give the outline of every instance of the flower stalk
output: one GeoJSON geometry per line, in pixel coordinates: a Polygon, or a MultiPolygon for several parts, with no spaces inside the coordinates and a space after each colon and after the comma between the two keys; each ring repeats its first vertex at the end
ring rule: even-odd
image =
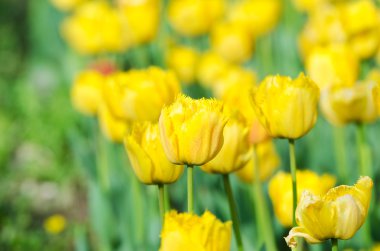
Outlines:
{"type": "Polygon", "coordinates": [[[191,165],[187,165],[187,181],[188,203],[188,211],[189,213],[193,213],[193,166],[191,165]]]}
{"type": "Polygon", "coordinates": [[[289,144],[290,164],[290,169],[292,178],[292,182],[293,200],[293,215],[292,213],[293,219],[293,226],[296,226],[295,213],[297,206],[297,185],[296,172],[297,168],[296,167],[295,148],[295,144],[294,139],[289,139],[289,144]]]}
{"type": "Polygon", "coordinates": [[[159,201],[160,215],[162,220],[162,224],[164,222],[165,208],[165,196],[164,185],[162,184],[158,184],[159,196],[159,201]]]}
{"type": "Polygon", "coordinates": [[[338,239],[333,238],[332,240],[331,238],[332,246],[332,251],[338,251],[338,239]]]}

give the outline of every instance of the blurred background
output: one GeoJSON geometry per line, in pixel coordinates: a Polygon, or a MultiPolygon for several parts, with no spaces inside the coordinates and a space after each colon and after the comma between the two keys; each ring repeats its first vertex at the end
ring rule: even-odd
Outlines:
{"type": "MultiPolygon", "coordinates": [[[[193,38],[176,32],[169,24],[165,14],[161,14],[159,32],[151,41],[132,46],[127,52],[81,53],[62,38],[62,22],[76,10],[61,11],[57,0],[54,4],[46,0],[1,0],[0,5],[0,63],[0,162],[0,250],[80,250],[158,250],[161,225],[158,210],[157,192],[155,187],[141,185],[134,176],[122,145],[108,141],[100,132],[96,118],[81,115],[71,104],[70,92],[75,76],[100,58],[118,65],[119,69],[144,68],[151,64],[170,69],[166,58],[167,48],[173,44],[191,47],[203,53],[210,47],[208,33],[193,38]]],[[[298,37],[309,17],[307,13],[297,10],[291,1],[278,1],[281,7],[273,13],[264,13],[274,18],[272,27],[255,38],[247,59],[233,59],[245,69],[255,72],[257,84],[268,74],[279,74],[294,77],[305,70],[298,46],[298,37]]],[[[297,159],[300,169],[308,168],[317,172],[338,175],[334,144],[334,133],[332,127],[321,115],[314,129],[297,143],[297,159]]],[[[201,170],[195,169],[195,194],[199,194],[197,206],[200,213],[206,208],[223,220],[230,219],[221,179],[215,176],[202,174],[201,170]]],[[[249,187],[233,176],[232,182],[239,207],[246,250],[263,250],[263,240],[256,238],[254,207],[249,187]]],[[[379,204],[380,186],[380,144],[379,140],[380,126],[378,122],[366,125],[368,144],[371,148],[373,175],[377,200],[371,217],[373,241],[380,242],[380,208],[379,204]]],[[[355,125],[348,125],[344,133],[348,179],[350,186],[358,179],[355,131],[355,125]]],[[[214,93],[195,78],[186,83],[186,76],[181,78],[183,91],[193,97],[210,97],[214,93]]],[[[185,208],[185,175],[170,188],[171,205],[181,211],[185,208]]],[[[286,140],[275,140],[276,148],[281,159],[279,169],[288,170],[289,166],[288,148],[286,140]]],[[[359,78],[364,78],[369,72],[377,67],[376,55],[371,55],[360,62],[359,78]]],[[[273,220],[277,244],[280,250],[288,250],[283,238],[290,229],[282,227],[278,220],[273,220]]],[[[360,246],[360,236],[341,245],[358,250],[360,246]]],[[[306,247],[310,250],[324,250],[324,244],[306,247]]],[[[162,13],[166,13],[167,1],[162,1],[162,13]]],[[[138,20],[144,23],[145,17],[140,12],[138,20]]],[[[236,250],[233,242],[230,250],[236,250]]],[[[231,7],[227,5],[225,12],[229,11],[231,7]]],[[[234,53],[234,47],[227,46],[234,53]]],[[[188,59],[182,55],[179,59],[188,59]]],[[[266,199],[271,205],[268,195],[266,199]]]]}

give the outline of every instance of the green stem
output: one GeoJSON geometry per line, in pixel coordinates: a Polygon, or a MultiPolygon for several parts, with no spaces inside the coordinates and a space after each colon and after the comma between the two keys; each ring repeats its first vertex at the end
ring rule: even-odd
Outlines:
{"type": "Polygon", "coordinates": [[[166,212],[165,207],[165,198],[164,185],[162,184],[158,184],[159,196],[159,202],[160,214],[162,221],[163,222],[164,222],[165,210],[166,212]]]}
{"type": "Polygon", "coordinates": [[[96,157],[96,163],[98,175],[98,181],[101,187],[104,192],[108,192],[110,184],[109,183],[109,172],[107,152],[107,146],[108,142],[104,139],[102,134],[99,132],[97,136],[97,140],[98,146],[96,157]]]}
{"type": "Polygon", "coordinates": [[[334,251],[338,251],[338,239],[333,239],[335,238],[331,239],[332,245],[332,249],[330,250],[334,251]]]}
{"type": "Polygon", "coordinates": [[[189,213],[193,213],[193,166],[191,165],[187,165],[187,183],[188,201],[188,211],[189,213]]]}
{"type": "Polygon", "coordinates": [[[334,127],[334,132],[333,130],[334,138],[334,142],[335,154],[337,166],[338,176],[341,182],[341,183],[346,184],[348,183],[348,169],[346,160],[345,141],[345,133],[344,128],[336,127],[334,127]]]}
{"type": "Polygon", "coordinates": [[[164,193],[164,198],[165,198],[164,200],[165,212],[167,212],[171,210],[170,199],[168,188],[168,185],[163,185],[164,193]]]}
{"type": "Polygon", "coordinates": [[[295,149],[295,144],[294,139],[289,139],[289,145],[290,163],[290,167],[292,180],[293,200],[293,215],[292,213],[293,219],[293,226],[296,226],[295,213],[297,206],[297,189],[296,170],[297,170],[296,166],[295,149]]]}
{"type": "Polygon", "coordinates": [[[271,250],[276,251],[277,249],[274,238],[274,235],[272,227],[272,219],[270,218],[268,206],[262,189],[262,185],[260,180],[259,165],[259,160],[257,156],[257,149],[255,144],[253,150],[253,156],[254,162],[253,166],[254,172],[254,181],[252,186],[255,202],[255,207],[257,211],[258,223],[259,228],[257,232],[263,234],[266,244],[266,250],[271,250]]]}
{"type": "Polygon", "coordinates": [[[223,174],[223,180],[225,189],[228,199],[230,211],[233,223],[233,227],[235,235],[238,248],[239,251],[243,251],[243,244],[241,235],[240,231],[240,227],[239,220],[237,212],[237,207],[234,199],[232,190],[228,174],[223,174]]]}
{"type": "Polygon", "coordinates": [[[370,167],[368,163],[368,158],[366,141],[365,136],[365,129],[363,124],[361,123],[357,123],[356,128],[356,134],[358,150],[359,160],[359,168],[360,175],[371,175],[370,167]]]}

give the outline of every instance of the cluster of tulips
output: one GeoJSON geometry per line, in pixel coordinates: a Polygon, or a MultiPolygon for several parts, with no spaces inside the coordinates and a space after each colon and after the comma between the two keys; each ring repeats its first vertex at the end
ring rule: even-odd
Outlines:
{"type": "MultiPolygon", "coordinates": [[[[276,217],[284,227],[292,227],[285,241],[293,249],[303,237],[309,243],[320,243],[331,238],[333,249],[337,250],[337,239],[351,239],[366,220],[373,191],[371,150],[366,138],[364,124],[376,121],[380,113],[380,71],[375,70],[367,74],[363,81],[358,81],[360,61],[374,56],[379,46],[378,8],[371,0],[343,1],[311,1],[293,0],[298,9],[308,12],[309,18],[299,38],[300,46],[307,74],[300,73],[297,78],[277,75],[266,76],[258,85],[256,73],[244,66],[252,58],[256,39],[270,32],[279,20],[282,3],[278,0],[244,0],[231,3],[221,0],[172,0],[166,5],[157,0],[120,0],[111,5],[107,1],[73,0],[51,0],[55,5],[70,13],[62,26],[62,34],[69,44],[81,54],[102,55],[113,53],[115,60],[104,59],[92,61],[90,67],[76,75],[71,93],[73,104],[82,114],[97,116],[103,134],[113,142],[123,143],[136,177],[145,185],[157,185],[159,192],[159,207],[162,219],[160,251],[193,250],[230,250],[231,232],[235,235],[238,250],[244,250],[237,207],[230,182],[230,174],[235,173],[241,181],[251,184],[254,188],[258,214],[257,229],[263,233],[267,250],[277,250],[262,183],[269,180],[268,189],[276,217]],[[335,126],[336,137],[342,138],[341,127],[351,123],[357,126],[359,165],[357,183],[352,186],[342,185],[335,188],[336,178],[328,174],[319,175],[309,170],[297,170],[295,147],[295,141],[313,129],[318,117],[318,103],[325,118],[335,126]],[[222,176],[232,221],[222,223],[208,210],[200,217],[194,212],[193,169],[199,167],[205,172],[222,176]],[[180,178],[186,167],[187,173],[187,212],[181,213],[171,209],[167,189],[180,178]],[[280,171],[274,174],[280,163],[272,139],[287,139],[289,143],[290,172],[280,171]],[[193,99],[182,93],[181,83],[185,90],[190,86],[199,84],[216,98],[193,99]],[[152,62],[138,68],[132,66],[148,54],[153,54],[152,62]]],[[[342,159],[337,165],[339,182],[347,183],[348,173],[342,159]]],[[[368,221],[364,226],[367,236],[371,235],[368,221]]],[[[368,247],[374,244],[369,242],[362,244],[368,247]]]]}

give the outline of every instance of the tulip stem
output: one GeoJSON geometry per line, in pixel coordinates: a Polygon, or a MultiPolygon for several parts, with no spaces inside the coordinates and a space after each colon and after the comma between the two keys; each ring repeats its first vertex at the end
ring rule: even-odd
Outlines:
{"type": "Polygon", "coordinates": [[[292,180],[293,200],[293,215],[292,213],[293,221],[293,226],[296,226],[295,213],[297,206],[297,187],[296,172],[297,168],[296,167],[295,148],[295,144],[294,139],[289,139],[289,145],[290,163],[290,167],[292,180]]]}
{"type": "Polygon", "coordinates": [[[187,183],[188,201],[188,211],[189,213],[193,213],[193,166],[191,165],[187,165],[187,183]]]}
{"type": "Polygon", "coordinates": [[[168,185],[164,185],[163,188],[164,186],[164,206],[165,212],[167,212],[171,210],[170,200],[169,191],[168,185]]]}
{"type": "Polygon", "coordinates": [[[274,238],[274,235],[272,227],[272,220],[269,214],[268,206],[262,189],[262,185],[260,179],[259,167],[260,163],[257,154],[257,149],[255,144],[253,147],[253,153],[254,165],[253,163],[254,180],[252,188],[254,193],[255,205],[256,211],[257,209],[258,225],[259,229],[258,230],[259,234],[261,232],[264,236],[264,240],[266,243],[266,250],[271,250],[276,251],[277,249],[274,238]]]}
{"type": "Polygon", "coordinates": [[[159,196],[159,201],[160,215],[162,220],[162,224],[164,222],[165,208],[165,198],[164,185],[162,184],[158,184],[159,196]]]}
{"type": "Polygon", "coordinates": [[[334,132],[333,130],[334,138],[335,154],[337,166],[338,175],[340,180],[343,184],[347,184],[348,182],[348,172],[346,159],[345,142],[345,133],[344,128],[342,128],[334,127],[334,132]]]}
{"type": "Polygon", "coordinates": [[[338,251],[338,239],[333,238],[331,239],[332,245],[332,251],[338,251]]]}
{"type": "Polygon", "coordinates": [[[223,180],[225,189],[228,199],[230,211],[233,223],[233,227],[235,235],[238,248],[239,251],[243,251],[243,244],[241,235],[240,230],[239,218],[237,212],[237,207],[234,199],[232,190],[228,174],[223,174],[223,180]]]}
{"type": "Polygon", "coordinates": [[[366,175],[371,176],[371,172],[370,167],[368,162],[369,160],[368,155],[369,155],[366,142],[365,135],[365,129],[363,124],[361,123],[357,123],[356,128],[356,135],[358,148],[359,160],[360,164],[359,166],[360,170],[359,171],[362,176],[366,175]]]}

